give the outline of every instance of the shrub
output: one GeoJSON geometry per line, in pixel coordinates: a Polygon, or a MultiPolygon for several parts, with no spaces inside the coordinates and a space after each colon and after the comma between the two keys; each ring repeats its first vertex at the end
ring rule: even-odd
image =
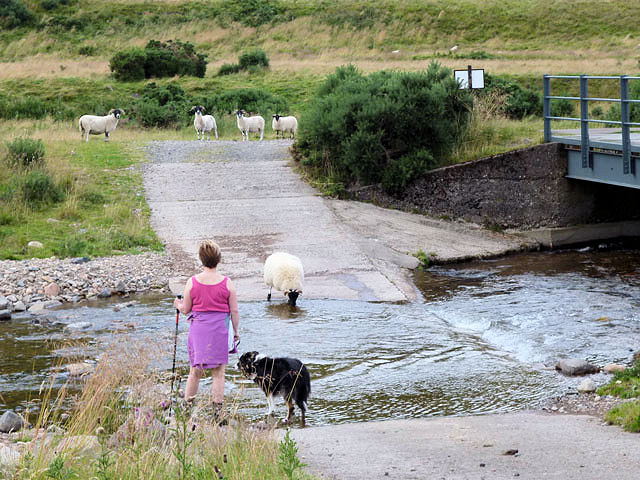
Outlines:
{"type": "Polygon", "coordinates": [[[145,51],[137,47],[135,47],[126,51],[122,51],[115,54],[110,61],[110,69],[113,73],[116,79],[124,81],[137,81],[145,78],[145,70],[144,68],[146,57],[145,51]]]}
{"type": "Polygon", "coordinates": [[[550,108],[551,112],[551,116],[564,117],[572,117],[574,113],[574,104],[570,100],[564,99],[556,99],[551,101],[550,108]]]}
{"type": "Polygon", "coordinates": [[[267,68],[269,67],[269,61],[265,52],[261,49],[255,49],[242,53],[239,58],[238,66],[240,70],[247,70],[251,66],[257,66],[267,68]]]}
{"type": "Polygon", "coordinates": [[[172,77],[176,75],[204,77],[206,70],[206,55],[196,53],[193,45],[188,42],[175,41],[161,42],[151,39],[143,50],[135,47],[125,51],[118,52],[110,61],[110,68],[116,79],[134,81],[146,78],[154,78],[172,77]]]}
{"type": "Polygon", "coordinates": [[[41,0],[40,4],[42,8],[48,11],[53,10],[61,6],[67,5],[69,4],[69,0],[41,0]]]}
{"type": "Polygon", "coordinates": [[[8,119],[43,119],[47,114],[47,108],[44,102],[38,98],[32,97],[28,97],[26,98],[22,98],[0,99],[0,117],[8,119]]]}
{"type": "Polygon", "coordinates": [[[28,173],[23,180],[21,188],[23,200],[27,203],[33,204],[46,203],[54,203],[64,200],[64,194],[55,184],[49,175],[44,172],[36,170],[28,173]]]}
{"type": "Polygon", "coordinates": [[[540,95],[535,91],[521,87],[517,82],[507,78],[485,74],[485,89],[478,95],[488,95],[496,92],[505,96],[506,99],[503,113],[511,118],[520,119],[530,115],[534,115],[538,116],[542,115],[542,101],[540,95]]]}
{"type": "Polygon", "coordinates": [[[592,109],[591,114],[590,114],[592,118],[598,119],[602,119],[604,115],[604,112],[602,107],[601,106],[597,106],[592,109]]]}
{"type": "Polygon", "coordinates": [[[238,73],[240,69],[238,64],[223,64],[219,69],[217,75],[220,76],[228,75],[236,73],[238,73]]]}
{"type": "Polygon", "coordinates": [[[78,53],[79,55],[88,56],[93,56],[97,55],[98,49],[96,46],[92,45],[83,45],[78,49],[78,53]]]}
{"type": "Polygon", "coordinates": [[[7,147],[8,153],[7,157],[10,163],[15,166],[30,167],[36,165],[41,164],[45,155],[45,147],[42,140],[35,140],[28,138],[24,138],[20,137],[15,139],[11,142],[7,143],[7,147]]]}
{"type": "Polygon", "coordinates": [[[257,27],[273,21],[281,14],[284,13],[284,8],[278,1],[270,0],[225,0],[222,4],[223,12],[228,13],[234,21],[238,22],[246,26],[257,27]]]}
{"type": "Polygon", "coordinates": [[[22,0],[3,0],[0,4],[0,26],[11,29],[21,26],[27,26],[35,23],[36,17],[27,7],[22,0]]]}
{"type": "Polygon", "coordinates": [[[185,92],[179,85],[172,83],[165,86],[158,86],[154,81],[145,86],[141,96],[133,107],[133,116],[140,124],[146,127],[177,127],[184,123],[188,111],[188,107],[185,92]]]}
{"type": "Polygon", "coordinates": [[[346,183],[383,181],[383,188],[392,193],[396,193],[427,169],[442,161],[451,150],[467,124],[472,105],[472,97],[468,91],[460,89],[450,70],[434,62],[423,72],[377,72],[364,77],[354,66],[339,67],[334,74],[329,76],[311,101],[300,122],[306,127],[301,131],[298,146],[304,164],[313,167],[322,174],[346,183]]]}

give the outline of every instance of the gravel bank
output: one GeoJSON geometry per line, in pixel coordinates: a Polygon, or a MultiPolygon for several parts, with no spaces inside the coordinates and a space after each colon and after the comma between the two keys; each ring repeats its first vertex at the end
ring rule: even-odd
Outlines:
{"type": "Polygon", "coordinates": [[[96,258],[92,259],[86,258],[64,259],[52,258],[15,261],[7,260],[0,261],[0,295],[7,300],[10,311],[21,311],[28,310],[34,314],[65,302],[73,302],[100,297],[106,298],[115,295],[125,296],[129,294],[153,291],[168,291],[168,280],[172,277],[192,274],[195,270],[195,264],[179,252],[169,249],[166,254],[152,253],[96,258]]]}

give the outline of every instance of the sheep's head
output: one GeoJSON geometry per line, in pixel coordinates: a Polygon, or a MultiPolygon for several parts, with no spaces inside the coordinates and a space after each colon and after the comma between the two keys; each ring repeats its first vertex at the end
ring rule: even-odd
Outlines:
{"type": "Polygon", "coordinates": [[[116,119],[120,119],[121,116],[124,115],[125,112],[123,110],[119,109],[113,109],[108,112],[109,115],[113,114],[116,119]]]}
{"type": "Polygon", "coordinates": [[[197,115],[202,115],[205,111],[205,107],[203,106],[194,106],[190,111],[190,113],[194,113],[197,115]]]}
{"type": "Polygon", "coordinates": [[[236,111],[236,115],[240,118],[243,117],[244,111],[245,110],[240,109],[236,111]]]}
{"type": "Polygon", "coordinates": [[[281,116],[277,114],[273,115],[273,118],[277,121],[279,121],[279,119],[281,116]]]}
{"type": "Polygon", "coordinates": [[[288,297],[288,304],[291,306],[295,307],[296,305],[297,300],[298,296],[302,294],[302,291],[297,290],[293,289],[294,290],[288,290],[284,291],[284,295],[288,297]]]}

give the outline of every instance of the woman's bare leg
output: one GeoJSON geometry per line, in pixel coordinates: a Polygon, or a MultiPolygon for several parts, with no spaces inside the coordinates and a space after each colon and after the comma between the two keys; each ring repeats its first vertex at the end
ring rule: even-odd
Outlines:
{"type": "Polygon", "coordinates": [[[224,398],[225,376],[225,365],[221,365],[212,369],[212,388],[211,392],[212,398],[212,402],[219,404],[223,403],[224,398]]]}
{"type": "Polygon", "coordinates": [[[199,385],[199,382],[202,377],[204,371],[201,369],[195,367],[191,367],[187,381],[185,393],[185,401],[193,401],[197,393],[199,385]]]}

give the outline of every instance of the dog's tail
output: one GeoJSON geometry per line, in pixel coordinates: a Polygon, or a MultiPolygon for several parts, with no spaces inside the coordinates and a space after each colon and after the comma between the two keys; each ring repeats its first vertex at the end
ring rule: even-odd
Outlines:
{"type": "Polygon", "coordinates": [[[302,411],[306,411],[306,405],[311,392],[311,382],[309,373],[306,367],[303,365],[300,371],[300,375],[298,381],[298,394],[295,400],[298,406],[302,411]]]}

